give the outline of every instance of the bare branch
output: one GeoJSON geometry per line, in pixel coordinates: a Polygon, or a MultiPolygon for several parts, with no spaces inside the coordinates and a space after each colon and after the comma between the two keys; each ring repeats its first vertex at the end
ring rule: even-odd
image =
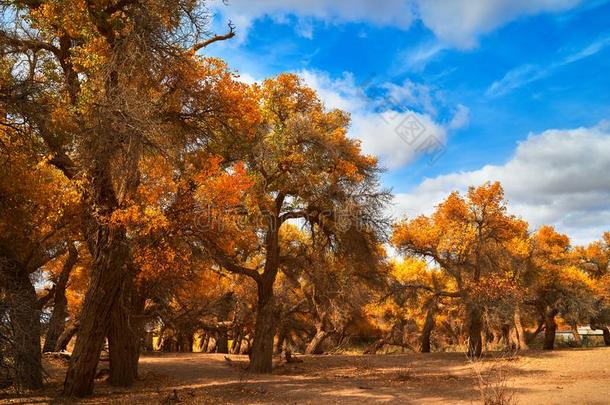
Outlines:
{"type": "Polygon", "coordinates": [[[194,54],[201,49],[206,47],[215,42],[227,40],[235,36],[235,27],[230,20],[228,24],[229,30],[227,34],[221,35],[216,35],[210,38],[205,41],[195,44],[191,49],[194,54]]]}

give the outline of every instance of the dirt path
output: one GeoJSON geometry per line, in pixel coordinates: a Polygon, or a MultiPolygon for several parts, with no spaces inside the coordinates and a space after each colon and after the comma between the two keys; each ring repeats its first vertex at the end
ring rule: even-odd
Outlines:
{"type": "MultiPolygon", "coordinates": [[[[303,363],[279,365],[272,375],[264,376],[250,374],[242,369],[247,363],[247,357],[230,355],[231,362],[226,361],[224,355],[206,354],[156,354],[143,356],[141,360],[141,379],[129,390],[113,388],[102,382],[97,383],[95,396],[83,403],[201,404],[236,403],[246,404],[285,403],[310,404],[343,403],[480,403],[476,369],[482,370],[484,382],[491,382],[490,390],[505,385],[503,392],[507,394],[513,393],[519,404],[610,404],[610,348],[562,350],[553,352],[527,352],[515,359],[493,356],[477,366],[470,365],[463,354],[453,353],[358,356],[302,356],[303,363]]],[[[64,367],[55,365],[51,370],[51,384],[37,395],[3,400],[10,403],[46,403],[57,396],[64,367]]]]}

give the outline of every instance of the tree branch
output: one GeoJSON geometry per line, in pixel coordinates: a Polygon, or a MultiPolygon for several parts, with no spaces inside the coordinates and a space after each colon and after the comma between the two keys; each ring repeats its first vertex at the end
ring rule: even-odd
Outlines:
{"type": "Polygon", "coordinates": [[[291,219],[306,218],[310,215],[307,211],[303,210],[298,210],[300,211],[295,211],[287,212],[279,216],[279,225],[283,224],[286,220],[291,219]]]}
{"type": "Polygon", "coordinates": [[[227,40],[235,36],[235,32],[234,30],[235,26],[229,21],[228,25],[229,29],[228,33],[221,35],[216,35],[202,42],[200,42],[194,45],[191,50],[194,54],[201,49],[206,47],[215,42],[227,40]]]}
{"type": "Polygon", "coordinates": [[[240,266],[234,263],[231,258],[217,251],[213,251],[215,252],[210,252],[213,258],[219,265],[223,267],[228,271],[236,274],[240,274],[245,275],[253,279],[258,283],[262,282],[261,275],[256,270],[240,266]]]}
{"type": "Polygon", "coordinates": [[[51,52],[58,57],[61,53],[60,49],[50,44],[40,41],[32,39],[22,39],[13,37],[9,35],[4,31],[0,31],[0,43],[8,45],[20,51],[26,50],[30,50],[35,52],[41,50],[46,50],[51,52]]]}

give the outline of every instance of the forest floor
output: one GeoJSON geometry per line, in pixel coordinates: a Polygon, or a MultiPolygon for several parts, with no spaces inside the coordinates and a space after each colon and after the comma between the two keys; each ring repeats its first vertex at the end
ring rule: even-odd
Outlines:
{"type": "MultiPolygon", "coordinates": [[[[513,403],[528,404],[606,404],[610,402],[610,347],[556,350],[552,352],[528,351],[516,356],[489,355],[480,363],[472,364],[461,353],[445,353],[347,356],[340,355],[300,356],[302,363],[278,364],[271,375],[255,375],[244,370],[248,357],[230,355],[230,362],[221,354],[181,353],[144,354],[140,361],[140,378],[131,389],[112,388],[103,380],[96,381],[95,395],[77,403],[98,404],[114,403],[137,404],[220,404],[224,403],[255,404],[279,403],[283,404],[370,403],[481,403],[481,386],[486,394],[498,393],[505,397],[513,397],[513,403]]],[[[27,394],[0,396],[0,403],[74,403],[58,397],[66,365],[61,360],[44,360],[50,379],[43,390],[27,394]]],[[[102,361],[100,368],[107,367],[102,361]]]]}

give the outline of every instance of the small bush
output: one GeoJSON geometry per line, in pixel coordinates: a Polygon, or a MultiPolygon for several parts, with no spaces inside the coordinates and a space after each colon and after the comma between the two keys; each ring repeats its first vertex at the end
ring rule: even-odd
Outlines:
{"type": "Polygon", "coordinates": [[[504,354],[503,356],[485,361],[477,358],[469,358],[474,376],[475,386],[479,393],[482,403],[486,405],[508,405],[517,404],[517,400],[514,391],[508,382],[508,363],[516,359],[515,354],[504,354]]]}

